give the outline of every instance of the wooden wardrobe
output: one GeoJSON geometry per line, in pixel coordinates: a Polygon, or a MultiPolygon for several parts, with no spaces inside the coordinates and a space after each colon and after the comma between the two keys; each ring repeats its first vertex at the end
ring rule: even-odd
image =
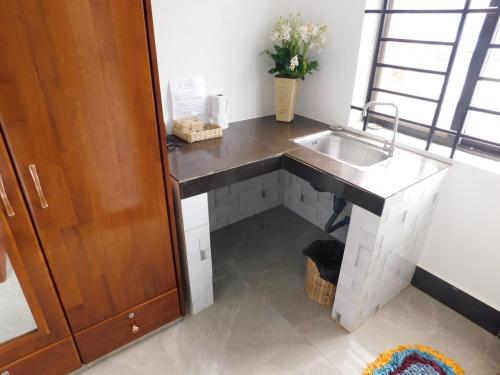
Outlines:
{"type": "Polygon", "coordinates": [[[0,344],[0,372],[9,371],[11,375],[27,372],[40,352],[54,366],[46,365],[46,373],[65,373],[93,360],[153,330],[177,319],[182,315],[181,284],[170,188],[168,184],[168,166],[149,0],[2,0],[0,5],[0,120],[2,135],[0,151],[0,171],[5,190],[1,215],[1,247],[9,257],[36,323],[36,330],[0,344]],[[66,361],[68,365],[57,367],[58,361],[66,361]]]}

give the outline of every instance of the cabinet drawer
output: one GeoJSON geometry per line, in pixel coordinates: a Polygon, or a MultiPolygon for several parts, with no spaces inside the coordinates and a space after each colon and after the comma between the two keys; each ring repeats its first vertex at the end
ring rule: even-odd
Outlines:
{"type": "Polygon", "coordinates": [[[130,309],[116,316],[101,322],[93,326],[76,333],[75,337],[80,354],[84,363],[88,363],[166,324],[181,316],[177,288],[167,293],[159,296],[136,307],[130,309]]]}
{"type": "Polygon", "coordinates": [[[36,373],[38,375],[60,375],[67,374],[81,367],[80,361],[72,339],[69,337],[47,347],[35,352],[8,365],[0,369],[0,374],[19,375],[31,375],[36,373]]]}

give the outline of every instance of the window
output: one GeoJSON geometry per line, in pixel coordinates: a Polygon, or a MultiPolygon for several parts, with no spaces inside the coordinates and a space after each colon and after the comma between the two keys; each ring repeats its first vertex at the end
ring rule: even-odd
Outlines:
{"type": "MultiPolygon", "coordinates": [[[[427,151],[436,145],[447,146],[451,158],[458,149],[500,155],[500,33],[499,28],[500,0],[368,0],[363,32],[362,49],[374,48],[369,53],[361,51],[358,66],[358,74],[351,113],[360,122],[363,103],[374,100],[392,102],[398,105],[400,112],[400,131],[423,140],[423,146],[427,151]]],[[[381,106],[372,108],[361,124],[364,131],[371,122],[388,128],[392,126],[391,109],[381,106]]]]}

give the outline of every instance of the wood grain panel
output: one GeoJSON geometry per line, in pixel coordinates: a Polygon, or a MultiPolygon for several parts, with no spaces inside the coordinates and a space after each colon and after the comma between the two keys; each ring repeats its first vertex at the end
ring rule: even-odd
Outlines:
{"type": "Polygon", "coordinates": [[[152,331],[180,317],[181,316],[179,303],[176,289],[168,293],[124,312],[116,316],[99,323],[76,334],[75,339],[84,363],[89,363],[119,347],[139,338],[152,331]]]}
{"type": "Polygon", "coordinates": [[[0,210],[0,252],[9,258],[37,326],[36,330],[22,335],[4,343],[0,343],[0,367],[27,355],[69,335],[69,330],[53,285],[26,206],[2,138],[0,135],[0,175],[4,184],[6,193],[13,210],[14,216],[7,217],[3,204],[0,210]]]}
{"type": "Polygon", "coordinates": [[[128,2],[125,7],[122,0],[35,1],[5,0],[0,6],[0,44],[8,59],[0,59],[0,112],[4,119],[4,130],[26,192],[33,216],[72,330],[76,332],[176,288],[176,283],[153,95],[142,1],[128,2]],[[48,208],[42,208],[28,169],[30,163],[36,164],[41,184],[48,202],[48,208]]]}
{"type": "Polygon", "coordinates": [[[28,356],[20,359],[4,367],[0,366],[0,373],[8,372],[11,375],[63,375],[68,374],[82,366],[81,365],[75,346],[71,337],[70,337],[51,345],[28,356]]]}

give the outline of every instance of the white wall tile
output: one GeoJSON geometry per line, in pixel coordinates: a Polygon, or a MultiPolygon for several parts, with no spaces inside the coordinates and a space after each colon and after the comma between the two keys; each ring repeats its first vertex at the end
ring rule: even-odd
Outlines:
{"type": "Polygon", "coordinates": [[[243,181],[212,191],[208,195],[210,210],[210,230],[214,231],[247,218],[255,215],[269,209],[282,205],[283,199],[283,190],[281,177],[281,171],[275,171],[243,181]]]}
{"type": "Polygon", "coordinates": [[[387,199],[381,218],[355,205],[351,213],[351,220],[332,314],[332,318],[338,320],[341,325],[349,331],[353,331],[382,306],[388,302],[409,285],[422,249],[437,199],[444,173],[439,173],[387,199]]]}
{"type": "Polygon", "coordinates": [[[194,314],[213,304],[213,292],[212,269],[210,238],[209,211],[209,196],[211,193],[213,201],[215,194],[211,192],[208,194],[202,194],[181,200],[182,216],[182,222],[179,228],[182,234],[181,243],[184,244],[182,253],[184,264],[184,270],[186,282],[187,302],[186,304],[189,311],[194,314]]]}
{"type": "MultiPolygon", "coordinates": [[[[332,315],[334,319],[340,316],[340,324],[351,332],[409,284],[429,227],[443,174],[439,174],[423,181],[387,199],[381,217],[359,207],[348,204],[338,221],[346,215],[351,215],[350,229],[344,228],[334,234],[346,244],[332,315]]],[[[283,170],[256,177],[182,201],[191,311],[195,313],[213,303],[212,267],[209,232],[282,204],[322,229],[333,212],[333,194],[326,192],[318,192],[306,181],[283,170]]]]}
{"type": "MultiPolygon", "coordinates": [[[[323,230],[333,211],[333,194],[329,192],[319,192],[312,188],[310,183],[286,171],[282,171],[284,189],[283,194],[283,205],[296,213],[323,230]]],[[[344,227],[333,233],[334,237],[345,243],[347,235],[348,227],[344,227]]],[[[350,215],[352,204],[348,203],[346,207],[337,220],[337,222],[343,219],[346,215],[350,215]]]]}
{"type": "Polygon", "coordinates": [[[182,213],[184,224],[184,230],[188,230],[192,228],[200,226],[204,224],[209,223],[208,208],[208,201],[206,193],[187,198],[181,200],[182,213]]]}

